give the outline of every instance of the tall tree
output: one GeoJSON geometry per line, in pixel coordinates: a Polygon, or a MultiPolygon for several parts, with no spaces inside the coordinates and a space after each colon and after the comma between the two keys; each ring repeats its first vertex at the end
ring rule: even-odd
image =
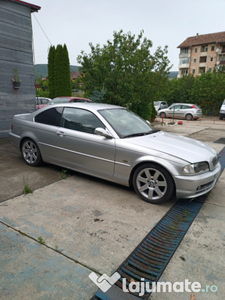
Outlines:
{"type": "Polygon", "coordinates": [[[48,70],[49,88],[49,97],[53,99],[55,96],[55,83],[54,68],[55,54],[56,50],[54,46],[51,46],[49,50],[48,59],[48,70]]]}
{"type": "Polygon", "coordinates": [[[95,48],[90,42],[91,53],[87,54],[82,51],[78,57],[78,61],[81,65],[80,71],[84,74],[83,79],[83,84],[84,90],[87,96],[92,95],[94,91],[102,91],[104,88],[104,102],[125,106],[130,108],[139,114],[144,118],[149,119],[151,112],[151,103],[156,99],[157,91],[161,86],[170,69],[169,65],[169,61],[167,57],[167,46],[162,50],[159,46],[153,56],[149,51],[152,46],[152,42],[146,38],[143,38],[143,31],[136,37],[130,33],[124,34],[122,30],[113,34],[113,41],[108,40],[106,45],[101,48],[98,43],[95,48]]]}
{"type": "Polygon", "coordinates": [[[69,54],[68,53],[67,47],[64,43],[63,49],[64,53],[64,73],[65,71],[64,78],[64,89],[65,95],[67,95],[71,96],[71,90],[72,86],[71,82],[70,69],[69,54]]]}
{"type": "Polygon", "coordinates": [[[66,45],[62,46],[63,45],[57,45],[57,47],[52,46],[50,49],[49,54],[49,66],[48,70],[49,74],[49,87],[51,98],[57,97],[60,96],[71,96],[71,88],[70,67],[69,58],[67,49],[66,45]]]}

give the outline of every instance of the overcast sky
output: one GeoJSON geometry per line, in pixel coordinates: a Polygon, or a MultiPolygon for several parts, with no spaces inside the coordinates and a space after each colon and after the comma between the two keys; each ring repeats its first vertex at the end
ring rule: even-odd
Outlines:
{"type": "Polygon", "coordinates": [[[35,64],[47,64],[48,50],[51,45],[66,44],[68,49],[70,61],[70,65],[78,65],[77,61],[77,57],[83,49],[86,53],[90,53],[89,43],[104,45],[108,40],[113,39],[113,32],[118,31],[122,29],[124,33],[130,32],[136,36],[144,29],[144,36],[152,41],[153,45],[151,52],[153,54],[157,47],[168,45],[169,49],[168,57],[173,66],[171,71],[178,71],[179,57],[179,49],[176,47],[183,42],[187,37],[194,36],[198,33],[203,34],[225,31],[225,0],[78,0],[31,0],[27,2],[40,6],[41,8],[38,13],[33,13],[32,18],[34,45],[34,54],[35,64]]]}

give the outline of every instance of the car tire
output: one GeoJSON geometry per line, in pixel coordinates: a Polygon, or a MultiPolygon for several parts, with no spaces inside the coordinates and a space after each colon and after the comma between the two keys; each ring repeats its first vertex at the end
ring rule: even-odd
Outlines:
{"type": "Polygon", "coordinates": [[[188,120],[189,121],[193,119],[193,116],[191,114],[187,114],[185,117],[187,121],[188,120]]]}
{"type": "Polygon", "coordinates": [[[133,185],[135,192],[139,195],[141,199],[147,202],[156,204],[168,201],[171,197],[174,191],[174,183],[172,178],[168,171],[162,167],[156,164],[152,163],[146,163],[139,166],[135,171],[133,177],[133,185]]]}
{"type": "Polygon", "coordinates": [[[161,112],[160,115],[161,118],[166,118],[166,114],[163,112],[161,112]]]}
{"type": "Polygon", "coordinates": [[[30,166],[37,166],[41,164],[42,160],[41,154],[39,149],[36,143],[31,139],[27,139],[29,138],[23,140],[21,146],[21,150],[22,156],[25,162],[30,166]]]}

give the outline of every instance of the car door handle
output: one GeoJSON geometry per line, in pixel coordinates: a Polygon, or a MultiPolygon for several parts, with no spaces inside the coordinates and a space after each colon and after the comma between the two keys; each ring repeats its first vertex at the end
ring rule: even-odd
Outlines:
{"type": "Polygon", "coordinates": [[[63,131],[57,131],[56,134],[62,137],[66,135],[65,134],[63,131]]]}

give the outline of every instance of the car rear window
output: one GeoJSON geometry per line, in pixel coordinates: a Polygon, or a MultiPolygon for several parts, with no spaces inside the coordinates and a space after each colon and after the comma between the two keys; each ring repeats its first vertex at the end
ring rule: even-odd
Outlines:
{"type": "Polygon", "coordinates": [[[35,122],[39,123],[46,124],[54,126],[60,126],[61,119],[63,108],[61,107],[57,108],[51,108],[44,111],[35,116],[35,122]]]}

